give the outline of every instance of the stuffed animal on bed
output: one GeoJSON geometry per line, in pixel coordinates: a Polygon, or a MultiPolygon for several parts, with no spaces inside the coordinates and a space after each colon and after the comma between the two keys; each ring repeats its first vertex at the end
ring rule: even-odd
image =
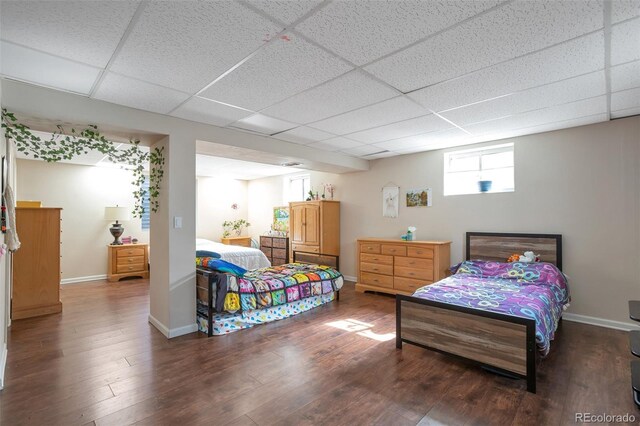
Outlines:
{"type": "Polygon", "coordinates": [[[529,263],[540,262],[540,256],[531,251],[527,251],[522,255],[515,253],[510,256],[507,260],[508,263],[517,262],[524,262],[529,263]]]}

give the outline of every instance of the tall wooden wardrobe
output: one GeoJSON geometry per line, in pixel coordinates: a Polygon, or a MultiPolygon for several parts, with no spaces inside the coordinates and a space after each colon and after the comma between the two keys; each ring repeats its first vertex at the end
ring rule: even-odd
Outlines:
{"type": "Polygon", "coordinates": [[[11,316],[13,320],[61,312],[63,307],[60,298],[60,264],[61,208],[20,208],[16,209],[16,225],[18,237],[21,242],[21,246],[13,256],[13,278],[11,316]]]}
{"type": "Polygon", "coordinates": [[[340,242],[340,201],[320,200],[315,201],[293,202],[289,203],[290,217],[290,258],[292,262],[305,262],[332,266],[339,270],[340,242]]]}

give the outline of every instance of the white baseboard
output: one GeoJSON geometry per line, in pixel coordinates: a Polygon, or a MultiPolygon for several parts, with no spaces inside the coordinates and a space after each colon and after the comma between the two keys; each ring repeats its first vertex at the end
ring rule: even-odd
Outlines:
{"type": "Polygon", "coordinates": [[[85,282],[103,280],[107,279],[107,275],[106,274],[102,274],[100,275],[87,276],[83,277],[69,278],[61,279],[60,283],[61,285],[78,283],[85,282]]]}
{"type": "Polygon", "coordinates": [[[186,326],[170,329],[163,324],[158,320],[150,314],[148,318],[149,323],[150,323],[155,327],[164,335],[168,338],[172,338],[195,332],[198,330],[197,323],[190,324],[186,326]]]}
{"type": "Polygon", "coordinates": [[[181,327],[176,328],[169,330],[169,338],[172,338],[195,332],[198,330],[197,324],[195,323],[194,323],[189,325],[181,327]]]}
{"type": "Polygon", "coordinates": [[[345,280],[346,281],[357,282],[357,277],[352,276],[348,276],[343,274],[343,276],[345,280]]]}
{"type": "Polygon", "coordinates": [[[168,338],[169,338],[169,329],[152,315],[150,313],[147,320],[164,335],[168,338]]]}
{"type": "Polygon", "coordinates": [[[575,314],[569,313],[563,313],[562,317],[566,320],[569,321],[604,327],[614,329],[626,331],[634,330],[639,329],[632,324],[618,321],[610,320],[594,317],[575,314]]]}
{"type": "Polygon", "coordinates": [[[0,389],[1,391],[4,387],[4,383],[5,383],[4,379],[6,363],[8,354],[7,347],[6,343],[3,343],[2,346],[0,354],[0,389]]]}

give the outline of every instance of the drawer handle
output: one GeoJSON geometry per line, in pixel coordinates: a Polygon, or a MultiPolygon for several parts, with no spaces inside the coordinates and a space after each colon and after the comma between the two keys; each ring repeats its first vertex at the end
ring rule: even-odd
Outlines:
{"type": "Polygon", "coordinates": [[[132,270],[133,268],[133,266],[129,266],[129,270],[132,270]]]}
{"type": "Polygon", "coordinates": [[[374,282],[378,282],[378,279],[373,279],[374,282]]]}
{"type": "Polygon", "coordinates": [[[132,260],[134,259],[130,258],[128,259],[129,263],[132,263],[134,261],[132,260]]]}

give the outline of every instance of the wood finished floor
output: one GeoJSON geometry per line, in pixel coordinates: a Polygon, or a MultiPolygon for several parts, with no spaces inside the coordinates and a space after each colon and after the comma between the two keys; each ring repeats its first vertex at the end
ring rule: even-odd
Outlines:
{"type": "Polygon", "coordinates": [[[524,381],[506,379],[436,353],[406,345],[402,351],[396,350],[392,335],[395,324],[394,299],[380,295],[355,293],[349,283],[341,293],[341,300],[292,318],[211,339],[198,332],[169,341],[148,323],[148,284],[146,279],[107,284],[103,282],[63,286],[63,314],[17,321],[11,327],[5,389],[0,393],[1,425],[139,424],[282,425],[330,424],[343,425],[414,425],[418,424],[539,425],[574,424],[574,412],[640,415],[631,399],[627,333],[564,321],[549,356],[538,368],[538,394],[526,393],[524,381]]]}

